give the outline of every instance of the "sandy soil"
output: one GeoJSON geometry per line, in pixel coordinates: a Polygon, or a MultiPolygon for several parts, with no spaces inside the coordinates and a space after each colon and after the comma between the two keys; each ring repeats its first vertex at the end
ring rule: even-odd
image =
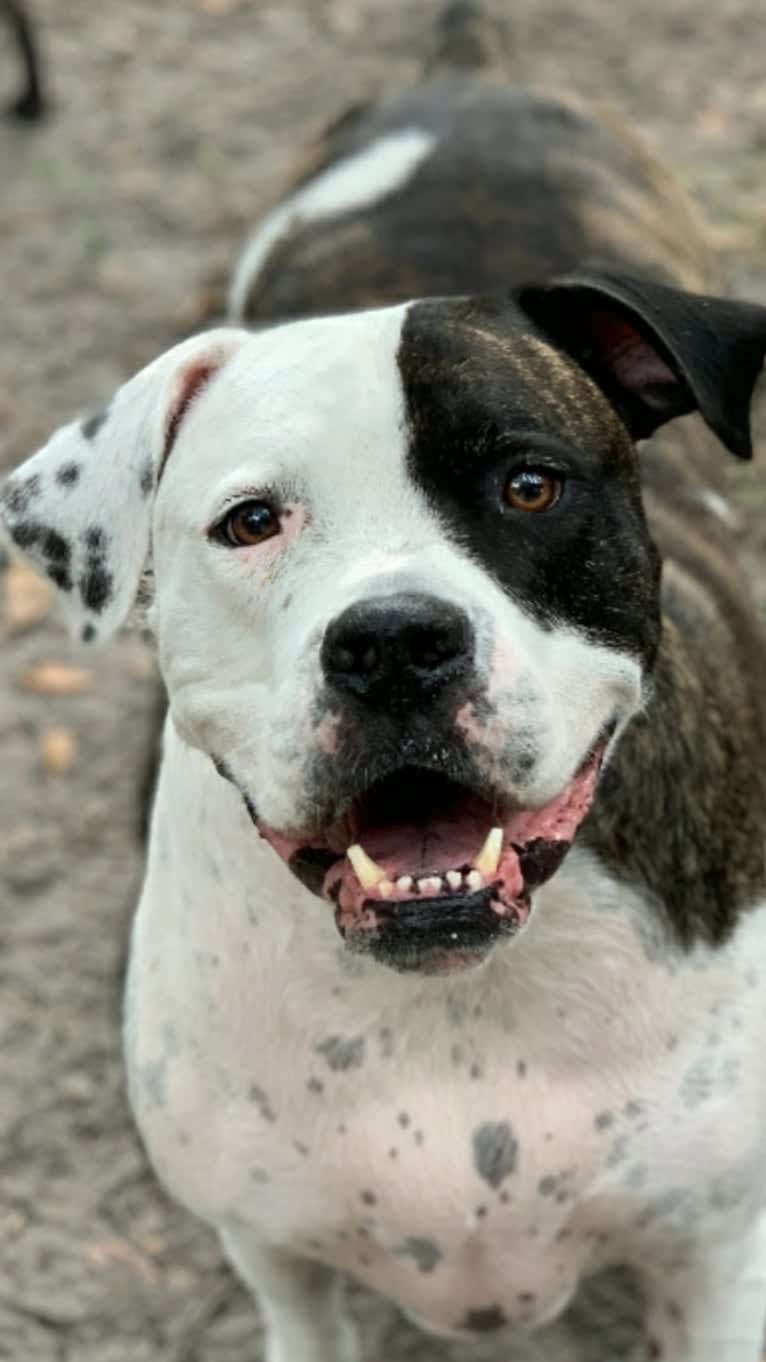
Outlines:
{"type": "MultiPolygon", "coordinates": [[[[253,1362],[260,1356],[255,1312],[221,1263],[214,1237],[165,1200],[146,1168],[125,1108],[118,1038],[120,971],[141,865],[137,807],[158,690],[151,656],[141,638],[127,636],[94,658],[69,644],[56,610],[9,625],[6,599],[0,657],[0,1094],[0,1357],[18,1362],[253,1362]],[[28,670],[49,659],[60,665],[35,691],[28,670]],[[81,687],[77,694],[51,693],[62,677],[81,687]]],[[[56,104],[53,118],[37,131],[0,127],[3,340],[0,356],[0,468],[10,467],[62,421],[105,398],[121,378],[192,327],[205,308],[207,286],[225,275],[240,242],[306,135],[353,100],[413,75],[436,8],[431,0],[102,0],[35,0],[56,104]]],[[[714,230],[732,288],[766,300],[766,86],[763,81],[763,0],[653,0],[619,7],[609,0],[515,0],[510,9],[520,79],[600,95],[622,107],[660,148],[698,198],[714,230]]],[[[734,477],[758,597],[766,602],[763,463],[734,477]]],[[[363,1303],[369,1358],[436,1357],[382,1305],[363,1303]]],[[[9,47],[0,31],[0,90],[10,93],[16,78],[9,47]]]]}

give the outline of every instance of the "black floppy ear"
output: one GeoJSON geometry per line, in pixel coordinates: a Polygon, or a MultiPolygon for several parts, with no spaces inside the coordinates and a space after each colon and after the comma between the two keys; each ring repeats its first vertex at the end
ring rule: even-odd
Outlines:
{"type": "Polygon", "coordinates": [[[548,285],[522,287],[515,295],[521,307],[554,342],[570,354],[595,380],[620,411],[634,439],[644,438],[665,422],[696,409],[728,449],[743,460],[751,457],[750,399],[766,353],[766,308],[727,299],[689,293],[645,279],[601,273],[579,272],[553,279],[548,285]]]}

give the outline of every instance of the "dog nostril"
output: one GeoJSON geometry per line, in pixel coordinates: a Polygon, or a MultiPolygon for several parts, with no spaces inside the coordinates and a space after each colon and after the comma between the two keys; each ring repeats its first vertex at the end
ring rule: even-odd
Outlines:
{"type": "Polygon", "coordinates": [[[357,672],[363,674],[374,671],[379,661],[378,651],[374,643],[361,644],[357,649],[341,644],[337,645],[332,652],[332,660],[334,668],[340,672],[357,672]]]}
{"type": "Polygon", "coordinates": [[[456,654],[460,648],[459,642],[445,634],[435,637],[412,641],[411,652],[412,659],[416,666],[427,668],[435,667],[456,654]]]}
{"type": "Polygon", "coordinates": [[[450,624],[421,628],[413,632],[408,639],[408,652],[412,665],[424,671],[435,670],[464,653],[468,645],[468,632],[461,621],[450,624]]]}
{"type": "Polygon", "coordinates": [[[342,671],[349,671],[353,668],[355,659],[353,651],[349,648],[336,646],[332,653],[332,660],[335,667],[342,671]]]}

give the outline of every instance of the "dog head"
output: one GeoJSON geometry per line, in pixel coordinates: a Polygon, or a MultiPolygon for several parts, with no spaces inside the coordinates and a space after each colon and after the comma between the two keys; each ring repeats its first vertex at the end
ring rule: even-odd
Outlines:
{"type": "Polygon", "coordinates": [[[453,970],[481,958],[499,937],[513,935],[529,917],[531,893],[557,869],[592,801],[601,764],[647,693],[659,639],[659,561],[644,519],[636,441],[676,415],[696,409],[735,454],[749,455],[748,403],[766,345],[766,311],[607,276],[575,276],[507,298],[432,300],[366,313],[300,322],[257,333],[218,330],[176,346],[124,386],[100,416],[64,428],[4,485],[2,513],[11,536],[61,587],[86,642],[108,634],[130,609],[151,541],[156,584],[152,616],[175,725],[240,791],[259,830],[305,885],[329,901],[346,942],[400,968],[453,970]]]}

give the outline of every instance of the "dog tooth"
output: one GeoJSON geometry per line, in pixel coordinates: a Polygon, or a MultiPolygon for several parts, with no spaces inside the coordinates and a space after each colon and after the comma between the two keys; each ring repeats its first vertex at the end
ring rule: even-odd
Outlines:
{"type": "Polygon", "coordinates": [[[463,878],[460,872],[455,870],[447,871],[445,878],[449,887],[453,890],[456,891],[462,887],[463,878]]]}
{"type": "Polygon", "coordinates": [[[398,878],[395,883],[398,890],[402,892],[407,892],[411,890],[413,886],[413,880],[412,876],[406,875],[398,878]]]}
{"type": "Polygon", "coordinates": [[[483,878],[481,873],[477,870],[473,869],[466,875],[465,880],[466,885],[469,891],[474,892],[480,890],[483,886],[483,878]]]}
{"type": "Polygon", "coordinates": [[[381,898],[387,899],[392,895],[394,888],[393,882],[385,878],[378,882],[377,887],[378,892],[381,898]]]}
{"type": "Polygon", "coordinates": [[[438,894],[442,889],[442,882],[440,877],[434,876],[421,878],[419,881],[421,892],[426,894],[431,893],[438,894]]]}
{"type": "Polygon", "coordinates": [[[360,883],[364,889],[370,889],[374,887],[386,878],[385,870],[381,867],[367,854],[359,842],[347,848],[347,856],[353,868],[360,883]]]}
{"type": "Polygon", "coordinates": [[[485,876],[491,876],[496,872],[502,851],[503,839],[503,829],[497,825],[490,830],[482,847],[473,862],[473,867],[485,876]]]}

